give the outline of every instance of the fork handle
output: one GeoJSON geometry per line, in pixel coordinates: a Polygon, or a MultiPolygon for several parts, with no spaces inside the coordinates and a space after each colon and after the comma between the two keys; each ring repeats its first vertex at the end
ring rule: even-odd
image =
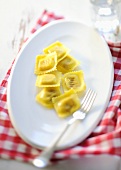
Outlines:
{"type": "MultiPolygon", "coordinates": [[[[44,149],[41,153],[36,159],[37,161],[38,159],[38,163],[40,161],[44,161],[45,164],[47,164],[43,167],[47,166],[47,165],[49,162],[52,156],[53,152],[54,152],[59,141],[65,133],[70,126],[72,124],[77,120],[73,118],[71,119],[69,119],[71,120],[67,122],[63,128],[61,132],[59,132],[59,133],[54,139],[50,145],[44,149]]],[[[36,166],[35,163],[34,165],[36,166]]]]}
{"type": "Polygon", "coordinates": [[[53,148],[53,152],[55,148],[58,143],[62,137],[66,132],[70,126],[70,125],[74,123],[76,119],[73,118],[71,119],[66,123],[61,131],[60,133],[59,131],[59,133],[54,139],[50,145],[51,146],[47,147],[44,151],[47,151],[50,147],[52,151],[52,147],[53,148]]]}

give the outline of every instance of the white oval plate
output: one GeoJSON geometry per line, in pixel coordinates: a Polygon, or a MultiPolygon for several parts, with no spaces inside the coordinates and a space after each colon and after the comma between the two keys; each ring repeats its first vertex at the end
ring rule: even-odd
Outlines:
{"type": "Polygon", "coordinates": [[[56,114],[54,110],[47,109],[36,103],[35,98],[36,93],[37,93],[35,85],[36,76],[34,75],[35,57],[46,47],[57,40],[62,42],[66,46],[71,49],[71,54],[77,59],[81,61],[81,67],[85,74],[85,80],[87,87],[91,88],[97,92],[97,97],[95,101],[94,105],[92,109],[83,122],[75,124],[68,131],[58,145],[58,150],[70,147],[80,142],[86,138],[94,129],[101,119],[103,115],[109,100],[111,94],[113,82],[113,66],[112,59],[109,48],[105,42],[98,34],[94,29],[84,25],[82,23],[74,21],[59,20],[50,23],[43,27],[32,36],[20,51],[12,69],[11,76],[9,81],[8,92],[8,106],[10,117],[14,127],[23,140],[35,147],[44,149],[43,148],[49,145],[50,141],[52,141],[54,137],[59,131],[61,126],[65,123],[66,119],[60,119],[56,114]]]}

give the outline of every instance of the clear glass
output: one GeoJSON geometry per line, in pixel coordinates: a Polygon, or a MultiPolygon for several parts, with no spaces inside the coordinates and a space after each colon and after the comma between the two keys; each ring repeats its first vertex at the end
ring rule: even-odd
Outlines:
{"type": "Polygon", "coordinates": [[[90,1],[92,5],[92,18],[94,25],[95,28],[102,34],[107,36],[111,35],[115,35],[119,34],[120,27],[121,11],[121,0],[90,0],[90,1]]]}

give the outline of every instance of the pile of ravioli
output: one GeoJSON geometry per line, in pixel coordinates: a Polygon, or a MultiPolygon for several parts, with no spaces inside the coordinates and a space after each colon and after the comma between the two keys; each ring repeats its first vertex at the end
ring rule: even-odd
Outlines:
{"type": "Polygon", "coordinates": [[[56,41],[47,47],[43,49],[43,53],[39,55],[36,56],[34,73],[35,73],[37,77],[36,80],[36,84],[35,82],[36,87],[40,88],[39,92],[36,96],[36,101],[40,104],[47,108],[51,109],[51,108],[55,109],[56,112],[58,116],[62,118],[66,117],[70,115],[74,112],[79,109],[81,104],[79,94],[83,93],[86,89],[86,85],[84,79],[84,74],[82,70],[78,70],[77,67],[79,66],[80,62],[75,59],[74,57],[70,55],[70,50],[62,43],[58,41],[56,41]]]}

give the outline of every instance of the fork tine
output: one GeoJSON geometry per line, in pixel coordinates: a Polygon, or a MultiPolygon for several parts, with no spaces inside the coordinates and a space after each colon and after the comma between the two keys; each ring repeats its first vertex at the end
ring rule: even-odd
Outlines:
{"type": "Polygon", "coordinates": [[[97,94],[93,91],[92,92],[92,96],[90,98],[90,103],[89,101],[86,109],[85,107],[86,112],[90,112],[89,111],[91,108],[95,100],[97,94]]]}
{"type": "Polygon", "coordinates": [[[92,89],[88,89],[88,90],[85,95],[81,103],[82,105],[89,100],[88,99],[88,98],[90,94],[91,90],[92,89]]]}
{"type": "Polygon", "coordinates": [[[81,109],[82,111],[87,113],[91,108],[91,106],[92,106],[94,101],[96,97],[96,94],[93,90],[89,89],[86,94],[83,100],[82,99],[82,104],[81,109]]]}

